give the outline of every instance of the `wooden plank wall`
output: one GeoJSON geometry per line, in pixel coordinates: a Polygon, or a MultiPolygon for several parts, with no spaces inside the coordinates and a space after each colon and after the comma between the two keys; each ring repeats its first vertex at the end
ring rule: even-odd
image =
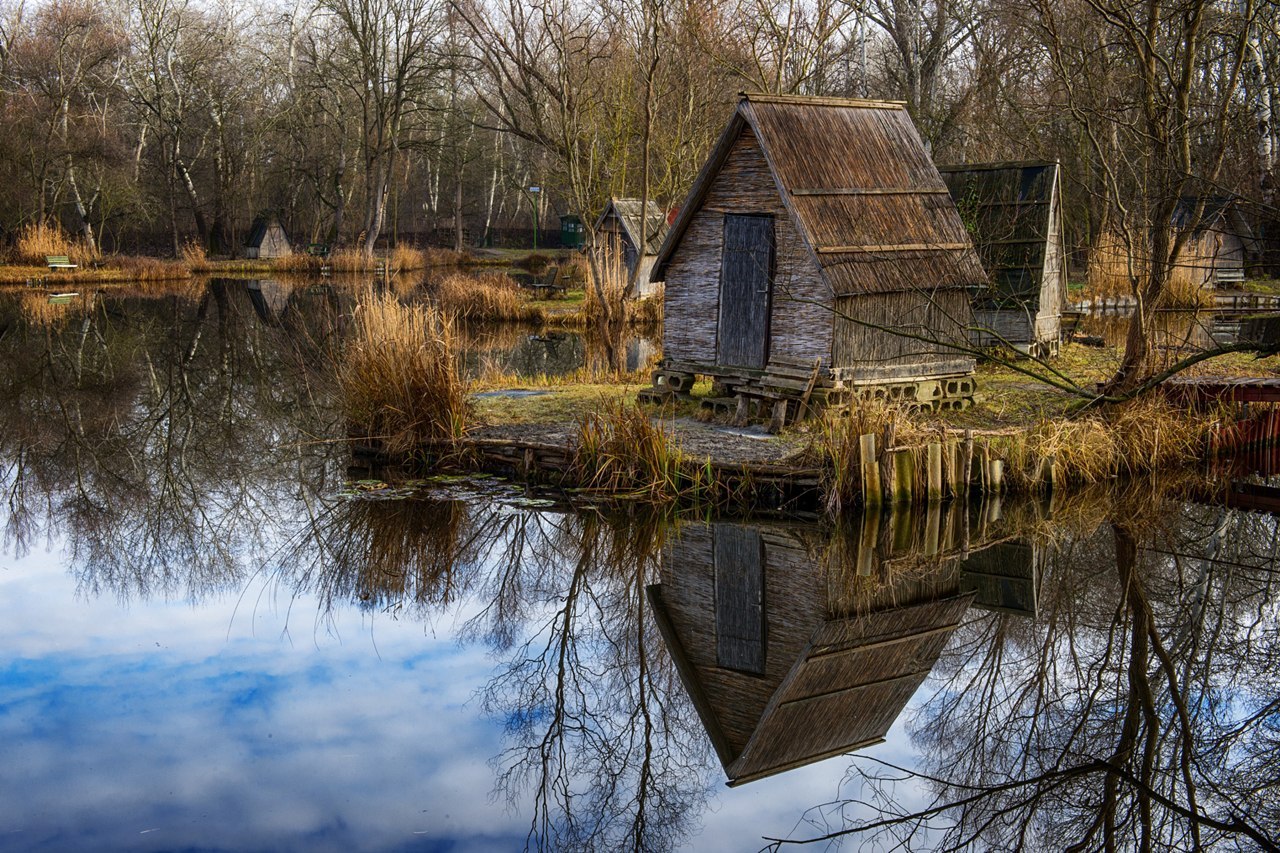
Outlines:
{"type": "Polygon", "coordinates": [[[770,355],[830,361],[832,317],[829,308],[831,293],[788,213],[753,131],[745,127],[710,187],[703,205],[694,215],[668,267],[665,286],[664,355],[673,359],[714,364],[716,355],[720,268],[723,243],[723,218],[726,213],[772,214],[775,218],[776,253],[770,355]],[[813,300],[822,304],[814,305],[798,300],[813,300]]]}
{"type": "Polygon", "coordinates": [[[838,313],[833,345],[832,364],[834,368],[850,368],[854,381],[913,376],[931,376],[971,372],[974,366],[973,358],[938,345],[897,334],[892,329],[942,340],[964,341],[971,314],[968,292],[958,290],[943,290],[932,293],[923,290],[892,293],[843,296],[835,300],[838,313]],[[848,320],[845,316],[889,329],[885,331],[848,320]]]}

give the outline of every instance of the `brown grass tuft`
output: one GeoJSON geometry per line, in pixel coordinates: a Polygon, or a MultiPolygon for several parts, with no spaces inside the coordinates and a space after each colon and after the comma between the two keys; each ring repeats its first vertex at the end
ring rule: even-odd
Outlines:
{"type": "Polygon", "coordinates": [[[709,463],[699,464],[687,458],[675,441],[659,426],[654,424],[648,413],[630,402],[619,400],[603,404],[580,417],[577,424],[578,439],[571,475],[586,488],[658,503],[705,500],[714,496],[718,489],[715,474],[709,463]]]}
{"type": "Polygon", "coordinates": [[[459,340],[451,317],[430,305],[404,305],[390,295],[375,295],[364,298],[357,306],[353,320],[354,332],[342,356],[338,375],[346,412],[354,432],[366,437],[380,439],[390,453],[409,453],[426,444],[454,443],[464,434],[468,418],[467,385],[462,376],[459,340]]]}
{"type": "Polygon", "coordinates": [[[542,322],[546,319],[542,309],[530,303],[528,295],[506,274],[491,272],[482,272],[477,274],[455,273],[447,275],[435,284],[433,291],[436,300],[441,309],[466,322],[501,322],[505,321],[542,322]]]}
{"type": "Polygon", "coordinates": [[[74,263],[83,265],[97,259],[97,255],[89,251],[84,244],[71,238],[55,223],[38,222],[26,225],[18,232],[11,254],[11,259],[14,263],[45,267],[47,257],[65,255],[74,263]]]}

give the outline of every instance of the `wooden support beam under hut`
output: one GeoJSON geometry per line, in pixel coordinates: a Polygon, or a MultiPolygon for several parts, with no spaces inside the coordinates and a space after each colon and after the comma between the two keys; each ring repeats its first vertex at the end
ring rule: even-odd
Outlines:
{"type": "Polygon", "coordinates": [[[1057,162],[1032,162],[954,165],[938,167],[989,276],[990,287],[975,294],[973,342],[982,347],[1003,345],[1040,358],[1058,353],[1067,294],[1066,257],[1059,166],[1057,162]]]}
{"type": "Polygon", "coordinates": [[[964,349],[971,320],[970,291],[985,285],[985,274],[946,187],[902,103],[744,94],[667,235],[653,268],[652,279],[664,281],[664,360],[643,400],[686,392],[698,375],[713,379],[722,396],[708,404],[733,407],[740,418],[763,411],[779,426],[820,404],[843,405],[860,396],[885,396],[935,408],[966,406],[972,397],[974,360],[964,349]]]}

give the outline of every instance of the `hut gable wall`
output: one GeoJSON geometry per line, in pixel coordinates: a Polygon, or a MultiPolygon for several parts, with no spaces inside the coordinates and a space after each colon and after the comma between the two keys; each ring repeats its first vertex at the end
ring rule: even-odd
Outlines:
{"type": "Polygon", "coordinates": [[[931,341],[963,340],[971,309],[969,296],[965,291],[941,290],[931,293],[922,290],[860,296],[841,296],[836,299],[836,315],[856,318],[861,322],[837,322],[832,347],[832,364],[843,371],[845,378],[855,382],[912,378],[970,372],[973,368],[972,357],[931,341]],[[920,340],[909,335],[916,335],[927,340],[920,340]]]}
{"type": "Polygon", "coordinates": [[[673,359],[715,363],[716,353],[724,214],[772,214],[775,228],[775,267],[770,326],[770,356],[830,360],[831,292],[786,207],[756,137],[749,127],[743,127],[671,256],[665,274],[664,354],[673,359]]]}

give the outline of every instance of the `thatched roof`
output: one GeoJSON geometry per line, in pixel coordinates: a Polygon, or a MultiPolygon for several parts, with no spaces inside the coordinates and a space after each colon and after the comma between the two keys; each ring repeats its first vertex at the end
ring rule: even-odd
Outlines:
{"type": "Polygon", "coordinates": [[[1195,216],[1197,205],[1204,204],[1195,229],[1196,233],[1211,231],[1234,235],[1242,240],[1248,249],[1253,250],[1257,241],[1244,209],[1245,202],[1237,196],[1224,195],[1203,197],[1187,196],[1180,198],[1173,214],[1173,224],[1175,228],[1184,228],[1190,225],[1195,216]]]}
{"type": "MultiPolygon", "coordinates": [[[[611,198],[596,223],[596,231],[607,220],[611,213],[616,215],[632,245],[639,248],[642,204],[640,199],[630,198],[611,198]]],[[[669,226],[665,212],[654,200],[648,200],[645,229],[647,248],[642,254],[652,255],[657,253],[667,234],[669,226]]]]}
{"type": "Polygon", "coordinates": [[[891,102],[764,95],[744,95],[693,187],[661,249],[652,276],[654,281],[665,279],[666,268],[734,144],[744,130],[752,132],[762,148],[780,194],[799,231],[836,294],[845,294],[979,286],[987,281],[962,221],[903,104],[891,102]]]}
{"type": "Polygon", "coordinates": [[[1027,162],[941,166],[939,170],[971,234],[982,262],[992,280],[1003,293],[1027,296],[1038,294],[1043,280],[1047,240],[1051,232],[1052,216],[1060,215],[1060,207],[1054,205],[1058,184],[1059,165],[1055,162],[1031,161],[1027,162]]]}

